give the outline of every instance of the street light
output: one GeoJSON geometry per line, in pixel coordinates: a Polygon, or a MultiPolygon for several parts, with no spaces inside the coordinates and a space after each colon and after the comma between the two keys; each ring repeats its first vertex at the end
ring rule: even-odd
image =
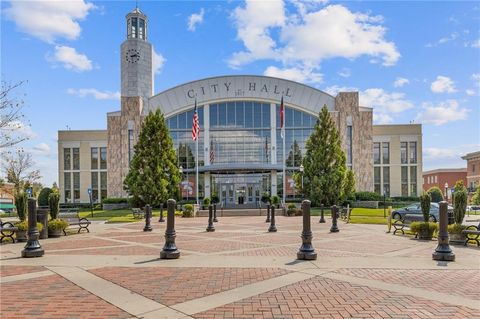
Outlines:
{"type": "Polygon", "coordinates": [[[384,218],[386,218],[386,193],[385,189],[383,195],[384,199],[383,203],[384,211],[384,218]]]}
{"type": "Polygon", "coordinates": [[[182,186],[183,178],[183,168],[181,165],[179,168],[179,172],[181,176],[180,187],[180,200],[183,200],[182,186]]]}
{"type": "Polygon", "coordinates": [[[299,168],[299,169],[301,173],[301,183],[302,193],[302,197],[304,197],[304,178],[303,180],[304,167],[302,163],[299,168]]]}
{"type": "Polygon", "coordinates": [[[445,201],[449,202],[448,201],[448,182],[446,182],[444,186],[445,188],[445,201]]]}

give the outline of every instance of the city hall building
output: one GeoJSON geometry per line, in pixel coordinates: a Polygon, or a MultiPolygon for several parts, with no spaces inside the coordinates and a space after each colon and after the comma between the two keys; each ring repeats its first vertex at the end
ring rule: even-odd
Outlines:
{"type": "Polygon", "coordinates": [[[123,190],[123,180],[127,174],[143,119],[149,112],[160,108],[165,117],[176,149],[179,168],[183,173],[183,180],[179,186],[185,199],[196,197],[196,149],[191,133],[195,101],[197,101],[200,129],[198,160],[199,166],[199,197],[209,197],[215,192],[228,207],[256,207],[263,192],[281,195],[285,188],[287,198],[297,196],[292,174],[300,169],[307,139],[311,134],[321,108],[326,105],[336,123],[347,160],[347,166],[355,172],[356,189],[360,191],[373,191],[390,196],[417,196],[422,188],[422,136],[421,125],[372,125],[373,110],[367,106],[360,106],[358,92],[342,92],[335,96],[303,84],[279,78],[250,75],[221,76],[197,80],[154,94],[152,59],[152,47],[147,38],[147,18],[140,10],[136,9],[127,15],[127,38],[121,45],[121,97],[120,110],[106,114],[107,130],[70,130],[58,132],[58,150],[59,184],[62,202],[89,202],[87,190],[91,188],[94,199],[98,201],[105,197],[125,197],[129,195],[123,190]],[[283,143],[280,132],[280,99],[284,98],[286,178],[283,178],[283,143]]]}

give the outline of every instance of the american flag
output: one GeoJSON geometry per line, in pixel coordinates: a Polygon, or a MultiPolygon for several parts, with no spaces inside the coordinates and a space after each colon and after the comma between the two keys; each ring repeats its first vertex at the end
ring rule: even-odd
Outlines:
{"type": "Polygon", "coordinates": [[[214,148],[213,139],[210,143],[210,164],[213,164],[215,159],[215,152],[214,148]]]}
{"type": "Polygon", "coordinates": [[[283,140],[285,136],[284,123],[284,108],[283,95],[281,99],[280,110],[280,120],[281,136],[283,140]]]}
{"type": "Polygon", "coordinates": [[[197,106],[197,102],[195,99],[195,106],[193,118],[192,123],[192,138],[195,142],[199,137],[200,133],[199,119],[198,117],[197,106]]]}

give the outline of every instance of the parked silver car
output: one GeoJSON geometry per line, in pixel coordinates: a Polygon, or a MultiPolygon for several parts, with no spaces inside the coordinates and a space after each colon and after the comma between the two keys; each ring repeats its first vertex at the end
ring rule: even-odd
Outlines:
{"type": "MultiPolygon", "coordinates": [[[[406,215],[409,215],[409,219],[416,220],[423,220],[423,216],[420,203],[414,203],[406,207],[397,209],[392,211],[392,218],[396,220],[404,220],[406,215]]],[[[432,202],[430,209],[429,221],[433,222],[437,222],[439,219],[439,204],[432,202]]],[[[453,207],[449,205],[448,208],[449,215],[453,214],[453,207]]]]}

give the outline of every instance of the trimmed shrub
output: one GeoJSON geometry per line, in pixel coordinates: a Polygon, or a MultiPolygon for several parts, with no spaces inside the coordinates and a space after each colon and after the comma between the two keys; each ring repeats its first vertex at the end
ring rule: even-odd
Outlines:
{"type": "Polygon", "coordinates": [[[27,193],[23,191],[19,191],[14,197],[15,201],[15,205],[17,212],[17,214],[21,222],[25,221],[26,220],[27,210],[27,193]]]}
{"type": "Polygon", "coordinates": [[[203,199],[203,205],[206,206],[210,205],[210,201],[211,202],[209,197],[207,197],[203,199]]]}
{"type": "Polygon", "coordinates": [[[50,231],[59,230],[63,230],[67,228],[68,227],[68,223],[66,221],[59,219],[50,219],[52,220],[48,221],[48,230],[50,231]]]}
{"type": "Polygon", "coordinates": [[[459,190],[454,192],[453,196],[454,202],[454,220],[456,224],[462,224],[465,215],[468,195],[466,190],[464,186],[462,190],[461,187],[459,190]]]}
{"type": "Polygon", "coordinates": [[[38,206],[48,206],[49,204],[49,196],[53,189],[46,187],[40,191],[38,198],[38,206]]]}
{"type": "MultiPolygon", "coordinates": [[[[13,225],[19,229],[17,230],[23,231],[27,231],[28,229],[28,224],[27,220],[23,220],[23,221],[18,222],[13,225]]],[[[43,224],[37,222],[37,228],[40,233],[43,229],[43,224]]]]}
{"type": "Polygon", "coordinates": [[[472,195],[471,203],[475,205],[480,205],[480,185],[478,186],[477,186],[476,190],[473,196],[472,195]]]}
{"type": "Polygon", "coordinates": [[[432,237],[434,233],[438,230],[438,225],[437,223],[429,222],[428,223],[424,222],[413,222],[410,224],[410,228],[413,233],[419,234],[420,239],[423,236],[420,234],[427,234],[429,235],[425,237],[432,237]]]}
{"type": "Polygon", "coordinates": [[[438,187],[434,186],[427,190],[427,193],[430,195],[431,199],[432,202],[436,202],[437,203],[444,200],[442,192],[438,187]]]}
{"type": "Polygon", "coordinates": [[[278,205],[280,202],[280,198],[277,196],[275,195],[271,197],[271,203],[274,205],[278,205]]]}
{"type": "Polygon", "coordinates": [[[51,219],[56,219],[58,215],[59,209],[60,194],[59,193],[57,189],[54,189],[49,195],[48,199],[48,203],[50,210],[50,215],[51,219]]]}
{"type": "Polygon", "coordinates": [[[184,210],[183,211],[183,217],[193,217],[193,213],[194,207],[192,204],[187,204],[183,206],[184,210]]]}
{"type": "Polygon", "coordinates": [[[268,192],[264,192],[262,195],[261,200],[264,203],[270,203],[271,199],[269,194],[268,192]]]}
{"type": "Polygon", "coordinates": [[[467,228],[467,226],[466,225],[456,224],[452,224],[447,226],[448,228],[448,233],[451,234],[461,234],[463,230],[467,228]]]}
{"type": "Polygon", "coordinates": [[[356,192],[355,195],[355,199],[358,201],[379,201],[383,200],[383,198],[380,194],[373,192],[363,191],[365,192],[356,192]]]}
{"type": "Polygon", "coordinates": [[[109,198],[104,198],[102,201],[103,204],[125,204],[129,203],[129,199],[127,198],[117,198],[111,197],[109,198]]]}
{"type": "Polygon", "coordinates": [[[428,222],[429,220],[430,214],[431,198],[429,194],[425,192],[423,192],[423,193],[420,197],[420,201],[424,222],[428,222]]]}
{"type": "Polygon", "coordinates": [[[392,197],[392,200],[395,202],[417,202],[419,201],[419,197],[411,196],[398,196],[396,197],[392,197]]]}
{"type": "Polygon", "coordinates": [[[214,193],[213,195],[212,193],[211,200],[212,204],[216,204],[219,203],[220,200],[219,199],[218,195],[214,193]]]}

